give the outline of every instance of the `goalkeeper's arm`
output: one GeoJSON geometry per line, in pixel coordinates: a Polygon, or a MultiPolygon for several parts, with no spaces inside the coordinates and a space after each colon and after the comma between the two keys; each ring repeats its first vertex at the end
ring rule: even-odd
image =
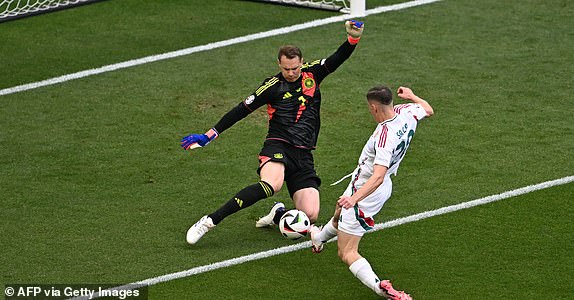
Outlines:
{"type": "Polygon", "coordinates": [[[217,132],[221,133],[232,126],[236,123],[244,118],[252,112],[242,101],[235,107],[223,116],[220,120],[214,127],[217,131],[217,132]]]}
{"type": "Polygon", "coordinates": [[[329,73],[334,72],[343,62],[349,58],[354,51],[358,42],[361,38],[364,27],[364,23],[355,21],[346,21],[345,25],[348,36],[346,41],[337,49],[338,50],[326,59],[324,64],[326,68],[329,73]]]}
{"type": "Polygon", "coordinates": [[[184,137],[181,141],[181,145],[184,149],[188,150],[193,149],[199,147],[204,147],[212,141],[219,136],[219,134],[233,125],[237,122],[246,117],[251,112],[242,102],[223,116],[218,123],[204,134],[191,134],[184,137]]]}

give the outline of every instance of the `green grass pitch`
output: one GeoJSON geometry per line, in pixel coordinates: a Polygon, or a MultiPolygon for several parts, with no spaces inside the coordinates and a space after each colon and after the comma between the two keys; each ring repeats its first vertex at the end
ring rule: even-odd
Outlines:
{"type": "MultiPolygon", "coordinates": [[[[266,132],[266,115],[263,108],[228,130],[209,146],[190,153],[180,150],[179,139],[190,132],[204,132],[276,70],[275,58],[278,47],[287,43],[299,45],[308,61],[328,56],[346,38],[342,24],[333,24],[126,69],[0,97],[0,223],[1,228],[0,283],[111,283],[124,284],[292,244],[274,231],[254,228],[254,223],[273,203],[268,199],[227,219],[192,248],[185,243],[185,231],[201,216],[217,208],[240,189],[256,181],[257,155],[266,132]]],[[[317,170],[322,179],[320,224],[327,221],[345,184],[328,185],[353,170],[361,148],[375,126],[364,102],[365,90],[378,83],[409,86],[432,104],[437,115],[422,123],[394,182],[393,196],[376,220],[382,222],[574,174],[574,121],[572,70],[574,59],[574,4],[567,0],[445,0],[429,5],[366,17],[365,35],[353,57],[323,82],[322,128],[315,156],[317,170]]],[[[360,249],[376,271],[419,299],[571,299],[573,274],[572,259],[574,183],[560,186],[366,235],[360,249]]],[[[199,45],[336,15],[329,12],[276,6],[246,1],[216,1],[184,0],[150,1],[109,1],[0,24],[0,52],[3,56],[0,89],[133,59],[199,45]]],[[[151,286],[149,299],[375,299],[375,295],[361,284],[338,259],[334,243],[320,255],[299,251],[151,286]]],[[[399,1],[368,1],[369,8],[399,1]]],[[[290,202],[284,189],[273,198],[290,202]]]]}

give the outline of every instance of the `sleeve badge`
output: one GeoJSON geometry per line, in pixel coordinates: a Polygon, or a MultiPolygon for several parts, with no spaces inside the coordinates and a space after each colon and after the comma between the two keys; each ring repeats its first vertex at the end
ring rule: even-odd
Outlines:
{"type": "Polygon", "coordinates": [[[255,96],[253,95],[251,95],[247,97],[244,101],[245,104],[248,105],[252,104],[255,99],[255,96]]]}

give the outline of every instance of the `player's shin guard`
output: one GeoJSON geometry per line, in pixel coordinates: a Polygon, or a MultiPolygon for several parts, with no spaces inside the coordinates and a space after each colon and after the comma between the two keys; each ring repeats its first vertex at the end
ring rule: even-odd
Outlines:
{"type": "Polygon", "coordinates": [[[383,292],[379,286],[379,280],[378,276],[374,272],[370,264],[365,258],[361,258],[356,261],[350,265],[349,269],[353,274],[357,278],[366,286],[373,290],[376,293],[381,296],[385,296],[383,292]]]}
{"type": "Polygon", "coordinates": [[[272,186],[264,181],[260,181],[243,189],[227,202],[216,211],[208,216],[214,221],[212,222],[216,225],[220,222],[226,217],[242,209],[250,206],[262,199],[270,197],[274,194],[274,190],[272,186]]]}

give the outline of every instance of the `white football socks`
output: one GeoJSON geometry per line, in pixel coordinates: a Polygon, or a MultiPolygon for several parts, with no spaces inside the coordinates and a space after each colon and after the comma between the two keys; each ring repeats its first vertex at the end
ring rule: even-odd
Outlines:
{"type": "Polygon", "coordinates": [[[356,261],[350,265],[349,269],[355,277],[359,279],[362,283],[371,289],[380,296],[384,295],[382,290],[380,289],[379,282],[380,281],[378,277],[374,272],[369,262],[365,258],[361,258],[356,261]]]}
{"type": "Polygon", "coordinates": [[[318,235],[317,238],[324,243],[326,242],[337,235],[337,230],[333,225],[332,221],[333,221],[332,217],[323,227],[321,231],[318,235]]]}

